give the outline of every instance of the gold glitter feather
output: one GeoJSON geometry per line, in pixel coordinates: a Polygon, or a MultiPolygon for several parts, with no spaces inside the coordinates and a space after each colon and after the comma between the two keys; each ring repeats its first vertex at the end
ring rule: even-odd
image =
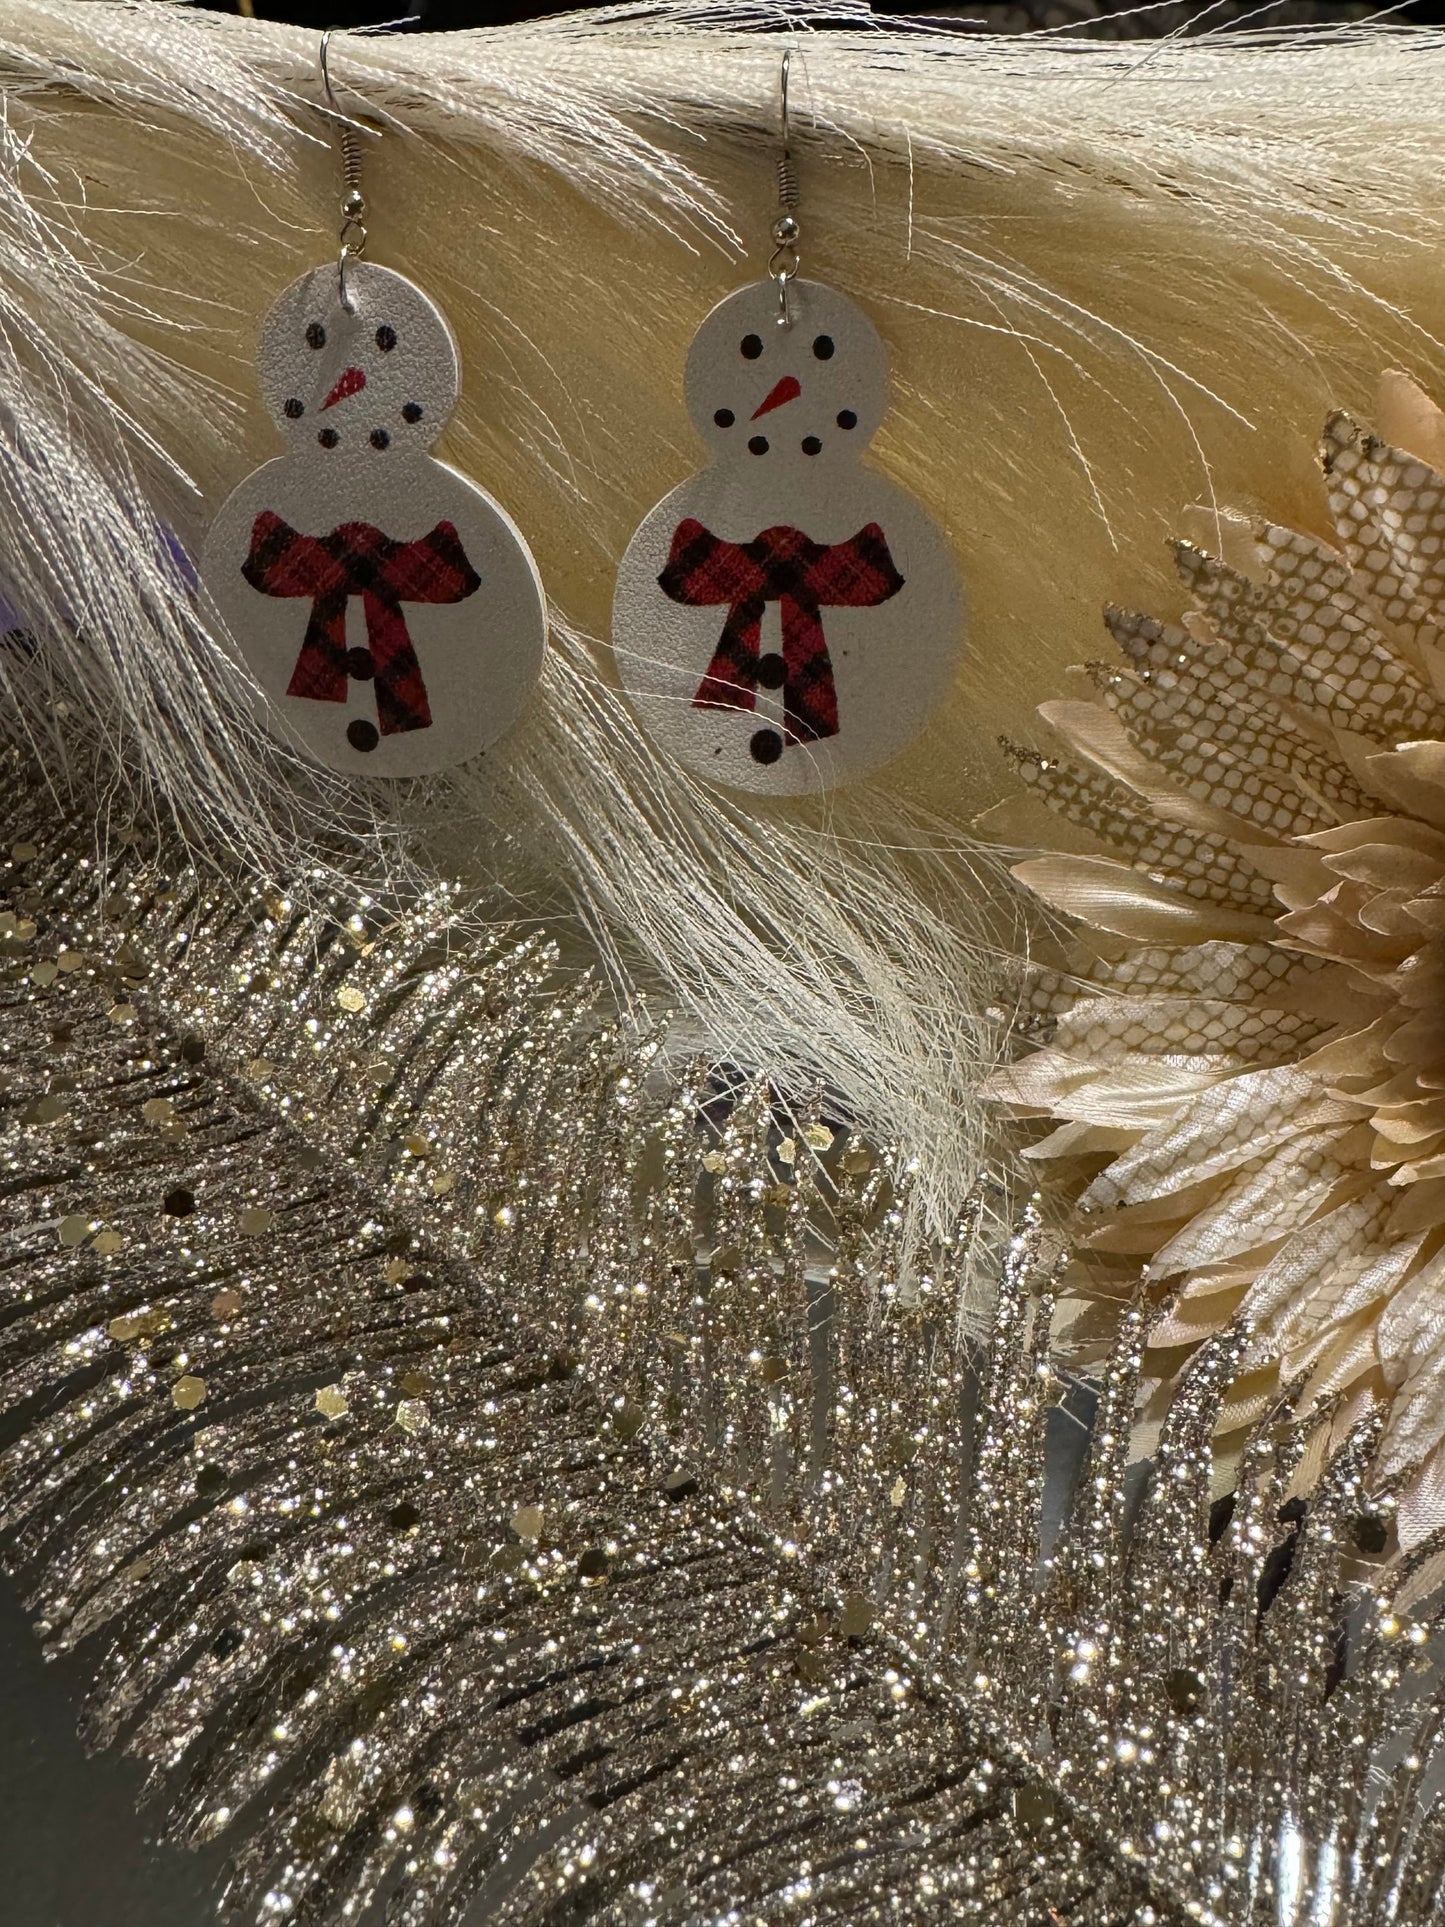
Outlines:
{"type": "Polygon", "coordinates": [[[962,1336],[962,1277],[990,1236],[982,1202],[942,1247],[906,1245],[908,1172],[829,1113],[669,1061],[661,1039],[623,1030],[538,938],[465,939],[444,893],[410,908],[339,901],[301,915],[286,896],[207,880],[141,835],[102,860],[15,758],[0,981],[0,1147],[6,1256],[0,1305],[0,1534],[50,1647],[90,1656],[85,1736],[141,1758],[175,1839],[234,1838],[226,1904],[257,1923],[515,1923],[954,1919],[1115,1924],[1426,1920],[1445,1876],[1445,1828],[1420,1805],[1436,1709],[1411,1709],[1419,1744],[1367,1799],[1367,1766],[1425,1636],[1395,1605],[1441,1549],[1436,1540],[1347,1600],[1386,1535],[1392,1501],[1367,1487],[1378,1421],[1357,1423],[1333,1451],[1302,1521],[1285,1497],[1322,1429],[1274,1398],[1244,1449],[1233,1521],[1210,1520],[1211,1433],[1248,1341],[1236,1325],[1201,1349],[1167,1417],[1137,1529],[1127,1529],[1129,1431],[1143,1359],[1143,1306],[1131,1307],[1103,1375],[1091,1453],[1063,1539],[1042,1559],[1056,1249],[1030,1214],[1001,1252],[994,1334],[980,1355],[962,1336]]]}

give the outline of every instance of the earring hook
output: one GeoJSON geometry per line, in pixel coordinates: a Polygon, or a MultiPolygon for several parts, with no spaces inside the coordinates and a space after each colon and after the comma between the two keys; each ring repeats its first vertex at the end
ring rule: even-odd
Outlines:
{"type": "Polygon", "coordinates": [[[348,287],[347,270],[350,261],[364,255],[367,242],[367,229],[365,225],[366,202],[361,190],[362,153],[361,138],[354,124],[340,109],[333,87],[330,69],[330,43],[335,29],[328,28],[321,34],[319,46],[320,75],[327,107],[335,120],[343,174],[343,191],[340,203],[341,222],[339,227],[338,288],[342,307],[349,314],[354,312],[354,303],[348,287]]]}
{"type": "Polygon", "coordinates": [[[775,282],[778,294],[778,326],[787,329],[792,325],[788,283],[798,275],[801,263],[798,245],[801,231],[796,212],[800,203],[798,172],[791,150],[791,128],[789,106],[790,70],[793,50],[790,44],[782,53],[780,76],[780,150],[777,163],[778,193],[778,212],[771,229],[774,246],[768,270],[775,282]]]}

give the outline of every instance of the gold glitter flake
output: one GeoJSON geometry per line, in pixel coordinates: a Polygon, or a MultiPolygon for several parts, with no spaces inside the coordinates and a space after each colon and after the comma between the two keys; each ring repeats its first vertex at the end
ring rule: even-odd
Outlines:
{"type": "Polygon", "coordinates": [[[171,1328],[173,1321],[169,1312],[164,1309],[142,1310],[119,1316],[110,1322],[107,1328],[109,1336],[120,1343],[130,1343],[160,1335],[171,1328]]]}
{"type": "Polygon", "coordinates": [[[534,1542],[540,1537],[544,1522],[544,1509],[541,1505],[527,1504],[516,1508],[511,1519],[511,1528],[518,1538],[525,1542],[534,1542]]]}
{"type": "Polygon", "coordinates": [[[806,1647],[795,1654],[794,1668],[798,1678],[805,1684],[816,1687],[827,1685],[830,1674],[830,1665],[824,1653],[806,1647]]]}
{"type": "Polygon", "coordinates": [[[396,1405],[395,1423],[403,1431],[412,1435],[419,1435],[427,1429],[430,1423],[429,1407],[422,1401],[414,1399],[403,1399],[396,1405]]]}
{"type": "Polygon", "coordinates": [[[111,1023],[119,1027],[129,1026],[137,1021],[138,1012],[135,1006],[127,1002],[118,1002],[110,1007],[107,1014],[111,1023]]]}
{"type": "Polygon", "coordinates": [[[855,1590],[845,1595],[839,1617],[839,1631],[846,1638],[860,1638],[866,1635],[872,1625],[874,1617],[874,1608],[865,1595],[855,1590]]]}
{"type": "Polygon", "coordinates": [[[314,1402],[316,1410],[329,1420],[335,1420],[347,1415],[350,1409],[348,1400],[338,1384],[321,1388],[316,1392],[314,1402]]]}
{"type": "Polygon", "coordinates": [[[59,1224],[58,1235],[60,1246],[67,1248],[74,1248],[82,1245],[97,1227],[95,1221],[83,1214],[73,1214],[63,1218],[59,1224]]]}
{"type": "Polygon", "coordinates": [[[631,1440],[641,1429],[646,1422],[647,1414],[643,1406],[632,1400],[622,1400],[615,1406],[611,1416],[611,1424],[614,1435],[621,1441],[631,1440]]]}
{"type": "Polygon", "coordinates": [[[366,1009],[366,999],[364,993],[353,985],[348,984],[341,987],[336,994],[336,1002],[342,1010],[350,1014],[359,1014],[366,1009]]]}
{"type": "Polygon", "coordinates": [[[240,1212],[239,1225],[244,1236],[255,1237],[264,1235],[273,1229],[276,1221],[274,1212],[265,1207],[249,1207],[240,1212]]]}
{"type": "Polygon", "coordinates": [[[207,1397],[207,1386],[200,1377],[187,1373],[176,1381],[172,1388],[172,1401],[179,1410],[190,1411],[197,1409],[207,1397]]]}

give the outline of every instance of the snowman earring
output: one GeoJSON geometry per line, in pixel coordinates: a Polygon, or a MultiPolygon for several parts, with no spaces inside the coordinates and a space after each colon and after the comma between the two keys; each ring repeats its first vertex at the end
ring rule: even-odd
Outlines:
{"type": "Polygon", "coordinates": [[[459,389],[459,350],[444,316],[415,284],[366,260],[359,132],[338,110],[329,75],[329,31],[320,42],[321,75],[327,106],[339,126],[345,178],[339,260],[308,273],[284,291],[263,324],[258,354],[262,391],[288,450],[245,479],[222,506],[210,531],[201,568],[204,589],[259,685],[271,727],[331,769],[348,774],[420,776],[460,763],[496,741],[517,718],[541,672],[546,636],[545,604],[536,566],[520,531],[491,496],[428,452],[454,408],[459,389]]]}
{"type": "Polygon", "coordinates": [[[800,275],[798,195],[788,116],[790,50],[783,55],[779,200],[768,279],[730,294],[705,317],[690,348],[684,380],[688,412],[713,456],[709,466],[664,497],[638,527],[621,563],[614,597],[612,640],[625,692],[653,743],[697,773],[737,788],[780,796],[818,791],[870,774],[905,748],[941,703],[953,681],[962,639],[962,592],[942,534],[915,500],[859,460],[887,408],[885,348],[864,313],[843,294],[800,275]]]}

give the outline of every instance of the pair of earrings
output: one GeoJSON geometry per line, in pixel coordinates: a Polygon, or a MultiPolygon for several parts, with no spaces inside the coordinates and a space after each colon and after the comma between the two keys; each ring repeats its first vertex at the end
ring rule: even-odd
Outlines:
{"type": "MultiPolygon", "coordinates": [[[[916,501],[859,460],[887,407],[886,351],[863,311],[839,292],[800,277],[798,198],[787,120],[790,54],[783,55],[779,207],[767,279],[731,294],[705,318],[689,351],[684,386],[690,414],[713,459],[647,514],[619,564],[611,636],[622,687],[653,745],[700,775],[734,788],[783,795],[822,790],[881,768],[917,734],[949,690],[961,642],[963,598],[943,536],[916,501]]],[[[339,258],[288,287],[263,324],[259,354],[262,390],[288,450],[244,480],[215,517],[202,566],[203,587],[258,683],[272,727],[336,772],[397,777],[431,774],[482,753],[516,722],[543,668],[547,614],[538,570],[519,528],[487,493],[429,452],[459,398],[457,342],[440,310],[407,278],[361,259],[366,240],[357,130],[336,111],[325,35],[321,41],[321,82],[340,129],[345,176],[339,258]]]]}

